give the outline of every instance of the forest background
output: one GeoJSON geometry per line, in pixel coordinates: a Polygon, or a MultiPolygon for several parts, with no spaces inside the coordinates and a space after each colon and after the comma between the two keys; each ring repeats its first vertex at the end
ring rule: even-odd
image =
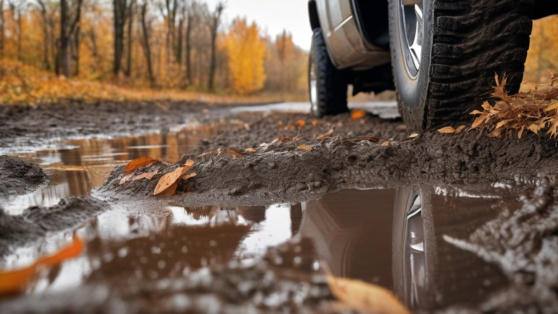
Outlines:
{"type": "MultiPolygon", "coordinates": [[[[309,47],[296,47],[289,32],[272,37],[264,32],[262,26],[241,17],[234,18],[230,23],[223,22],[223,12],[227,9],[225,2],[210,8],[204,1],[196,0],[0,0],[0,91],[14,92],[14,77],[29,76],[50,72],[54,76],[89,82],[99,82],[125,89],[191,92],[256,97],[265,96],[283,100],[305,100],[307,93],[306,71],[309,47]]],[[[537,84],[558,70],[558,16],[535,21],[526,68],[525,81],[537,84]]],[[[27,85],[49,81],[40,79],[16,83],[19,89],[27,85]]]]}

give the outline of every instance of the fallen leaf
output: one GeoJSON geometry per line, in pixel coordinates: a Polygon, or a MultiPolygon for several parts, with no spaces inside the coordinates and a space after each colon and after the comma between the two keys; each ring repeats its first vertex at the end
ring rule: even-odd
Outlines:
{"type": "Polygon", "coordinates": [[[309,146],[305,144],[303,144],[299,146],[298,145],[297,149],[308,151],[310,151],[314,148],[311,146],[309,146]]]}
{"type": "Polygon", "coordinates": [[[543,111],[547,112],[549,111],[558,109],[558,102],[554,102],[552,103],[543,111]]]}
{"type": "Polygon", "coordinates": [[[377,142],[381,139],[375,137],[369,136],[360,136],[358,137],[353,137],[344,139],[343,141],[357,142],[358,141],[366,141],[377,142]]]}
{"type": "Polygon", "coordinates": [[[157,173],[158,175],[158,170],[156,170],[152,172],[149,172],[137,175],[131,180],[134,181],[142,179],[146,179],[151,180],[157,173]]]}
{"type": "Polygon", "coordinates": [[[133,173],[131,173],[126,175],[119,181],[119,185],[123,185],[132,181],[132,177],[133,178],[135,174],[133,173]]]}
{"type": "Polygon", "coordinates": [[[294,127],[292,123],[290,122],[286,125],[288,126],[285,126],[284,130],[292,130],[294,127]]]}
{"type": "Polygon", "coordinates": [[[300,119],[301,120],[297,120],[295,123],[297,126],[299,130],[303,127],[305,127],[303,126],[307,123],[304,120],[300,119]]]}
{"type": "Polygon", "coordinates": [[[453,127],[449,126],[447,127],[446,127],[439,129],[438,130],[439,133],[448,134],[452,134],[456,132],[456,131],[453,127]]]}
{"type": "Polygon", "coordinates": [[[312,126],[315,126],[313,127],[317,126],[317,125],[319,121],[318,119],[312,119],[311,124],[312,122],[312,126]]]}
{"type": "Polygon", "coordinates": [[[461,125],[456,129],[455,133],[458,134],[463,131],[466,127],[466,125],[461,125]]]}
{"type": "Polygon", "coordinates": [[[183,180],[186,180],[193,177],[197,176],[197,173],[189,173],[191,174],[187,174],[182,177],[183,180]]]}
{"type": "Polygon", "coordinates": [[[224,148],[226,149],[221,149],[220,152],[228,152],[232,153],[235,157],[243,157],[244,155],[244,154],[233,148],[224,148]]]}
{"type": "Polygon", "coordinates": [[[247,148],[249,149],[245,149],[244,152],[247,153],[256,153],[257,151],[256,149],[252,148],[247,148]]]}
{"type": "Polygon", "coordinates": [[[159,196],[172,196],[176,190],[177,186],[177,180],[181,177],[194,165],[194,160],[188,159],[184,165],[184,166],[177,168],[173,171],[164,175],[160,178],[158,183],[154,191],[154,195],[159,196]]]}
{"type": "Polygon", "coordinates": [[[61,249],[52,255],[40,258],[30,266],[21,269],[6,271],[0,271],[0,295],[10,295],[18,293],[24,290],[27,285],[36,273],[37,268],[40,266],[50,266],[55,265],[65,260],[78,256],[83,250],[85,246],[84,241],[77,237],[76,236],[71,244],[61,249]]]}
{"type": "Polygon", "coordinates": [[[151,165],[157,163],[161,162],[160,161],[149,157],[140,157],[129,162],[125,167],[125,173],[127,174],[137,169],[151,165]]]}
{"type": "Polygon", "coordinates": [[[407,137],[410,138],[415,138],[419,136],[419,134],[417,133],[412,133],[412,134],[407,137]]]}
{"type": "Polygon", "coordinates": [[[279,136],[275,138],[283,143],[288,142],[293,140],[292,138],[282,137],[279,136]]]}
{"type": "Polygon", "coordinates": [[[388,143],[390,142],[386,141],[384,143],[383,142],[381,146],[386,147],[390,144],[388,143]]]}
{"type": "Polygon", "coordinates": [[[317,138],[318,140],[322,140],[328,138],[330,138],[333,134],[334,130],[332,129],[329,130],[329,131],[325,133],[318,136],[317,138]]]}
{"type": "Polygon", "coordinates": [[[327,282],[334,296],[341,301],[353,308],[363,312],[374,313],[396,313],[403,314],[410,313],[408,309],[388,290],[377,285],[368,283],[362,281],[336,277],[328,273],[327,276],[327,282]]]}
{"type": "Polygon", "coordinates": [[[360,119],[366,116],[366,112],[362,110],[353,110],[351,114],[351,118],[354,120],[360,119]]]}

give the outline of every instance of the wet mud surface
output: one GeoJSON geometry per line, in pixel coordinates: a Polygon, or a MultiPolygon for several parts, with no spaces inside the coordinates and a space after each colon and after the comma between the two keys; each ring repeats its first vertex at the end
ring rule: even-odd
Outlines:
{"type": "MultiPolygon", "coordinates": [[[[413,138],[399,119],[383,119],[371,114],[355,121],[347,114],[313,121],[307,114],[282,112],[249,112],[205,111],[199,106],[178,116],[176,110],[126,113],[127,128],[99,130],[99,139],[66,139],[61,148],[12,155],[35,164],[9,159],[47,173],[40,180],[35,169],[29,176],[38,182],[21,180],[21,189],[8,188],[11,194],[1,199],[0,226],[0,277],[23,270],[30,277],[0,294],[0,312],[175,312],[184,311],[209,313],[284,312],[343,312],[351,308],[337,301],[328,287],[323,266],[335,276],[353,278],[390,289],[401,302],[414,311],[555,312],[558,308],[557,282],[558,274],[558,207],[556,185],[558,147],[555,142],[537,137],[493,139],[474,131],[451,136],[431,131],[413,138]],[[197,176],[182,183],[175,196],[162,198],[151,196],[159,178],[191,158],[197,176]],[[159,170],[157,176],[120,185],[126,162],[144,155],[164,161],[135,171],[139,173],[159,170]],[[111,139],[103,138],[137,132],[144,125],[162,130],[158,133],[111,139]],[[143,124],[142,114],[154,119],[143,124]],[[164,129],[154,120],[166,122],[164,129]]],[[[29,135],[23,147],[39,147],[60,137],[75,137],[54,132],[38,140],[29,135]]]]}
{"type": "Polygon", "coordinates": [[[34,163],[7,156],[0,156],[0,183],[0,199],[9,197],[11,195],[23,194],[23,193],[31,191],[47,181],[47,175],[40,166],[34,163]]]}

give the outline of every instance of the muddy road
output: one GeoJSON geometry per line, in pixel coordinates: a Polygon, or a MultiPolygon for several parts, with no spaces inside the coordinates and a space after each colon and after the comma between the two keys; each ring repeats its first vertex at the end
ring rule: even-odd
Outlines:
{"type": "Polygon", "coordinates": [[[558,146],[556,141],[529,135],[521,140],[510,138],[493,139],[478,131],[449,135],[432,131],[416,136],[407,131],[390,103],[354,104],[369,113],[358,120],[347,114],[315,120],[306,113],[307,104],[285,104],[226,107],[201,103],[171,104],[70,104],[31,108],[2,107],[0,111],[0,296],[1,313],[58,312],[199,312],[207,313],[286,312],[344,312],[355,308],[332,295],[324,270],[338,277],[348,277],[388,289],[413,312],[494,312],[527,311],[552,313],[558,311],[558,193],[556,189],[558,146]],[[181,181],[174,196],[157,197],[152,194],[160,178],[184,164],[190,158],[197,176],[181,181]],[[156,173],[151,177],[122,184],[125,164],[138,157],[159,158],[162,162],[135,170],[134,175],[156,173]]]}

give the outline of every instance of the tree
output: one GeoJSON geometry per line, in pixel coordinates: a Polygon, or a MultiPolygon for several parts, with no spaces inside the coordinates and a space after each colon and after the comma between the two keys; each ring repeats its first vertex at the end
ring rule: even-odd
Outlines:
{"type": "Polygon", "coordinates": [[[249,27],[244,19],[240,19],[235,21],[225,39],[225,48],[227,52],[228,60],[227,64],[232,87],[234,92],[242,95],[251,93],[263,89],[265,78],[264,64],[266,53],[266,49],[265,42],[260,37],[257,25],[253,22],[249,27]]]}
{"type": "Polygon", "coordinates": [[[209,91],[214,91],[214,83],[216,67],[216,44],[219,26],[221,18],[222,12],[224,9],[224,4],[221,2],[219,2],[214,13],[213,14],[210,28],[211,40],[211,55],[209,71],[208,88],[209,91]]]}
{"type": "Polygon", "coordinates": [[[4,7],[4,0],[0,0],[0,58],[4,58],[5,35],[5,26],[4,7]]]}
{"type": "Polygon", "coordinates": [[[142,44],[146,61],[148,71],[148,75],[151,86],[155,83],[153,72],[151,55],[150,36],[150,28],[148,24],[147,17],[146,18],[148,7],[148,2],[149,1],[145,0],[141,8],[141,20],[143,39],[142,44]]]}
{"type": "Polygon", "coordinates": [[[81,8],[84,0],[60,0],[60,28],[59,45],[57,55],[57,61],[56,72],[59,76],[61,74],[67,77],[70,77],[70,42],[73,37],[81,17],[81,8]]]}
{"type": "Polygon", "coordinates": [[[121,65],[123,53],[124,41],[124,26],[126,22],[127,15],[128,1],[126,0],[113,0],[113,14],[114,36],[114,52],[113,69],[113,73],[115,76],[118,75],[121,69],[121,65]]]}
{"type": "Polygon", "coordinates": [[[127,12],[128,14],[127,21],[128,19],[127,34],[127,56],[126,60],[127,62],[125,72],[125,76],[128,77],[131,75],[132,59],[133,32],[133,23],[135,10],[136,0],[130,0],[130,4],[129,4],[127,12]]]}

